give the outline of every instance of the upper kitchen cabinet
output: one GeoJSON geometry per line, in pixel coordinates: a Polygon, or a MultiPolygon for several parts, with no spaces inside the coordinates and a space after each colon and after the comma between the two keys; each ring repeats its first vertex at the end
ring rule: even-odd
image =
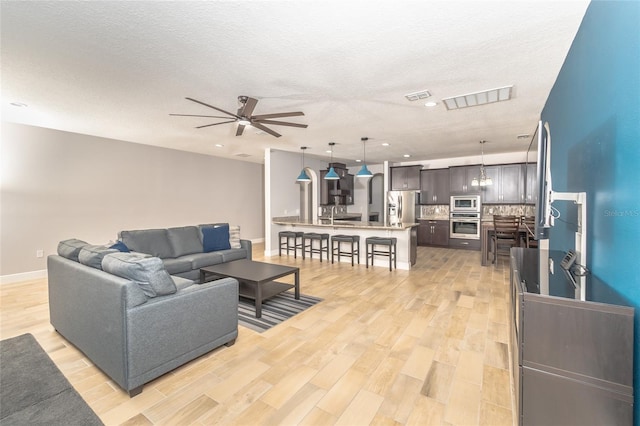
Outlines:
{"type": "Polygon", "coordinates": [[[479,193],[479,187],[475,187],[471,185],[472,179],[480,177],[480,165],[475,165],[471,166],[458,166],[449,168],[450,186],[450,194],[471,193],[479,193]]]}
{"type": "Polygon", "coordinates": [[[525,165],[525,204],[535,204],[538,198],[537,171],[537,163],[529,163],[525,165]]]}
{"type": "Polygon", "coordinates": [[[354,202],[353,196],[354,188],[354,175],[348,173],[348,171],[345,165],[341,163],[331,163],[330,166],[332,166],[340,178],[335,180],[328,180],[324,179],[329,170],[320,170],[320,199],[320,205],[352,205],[354,202]]]}
{"type": "Polygon", "coordinates": [[[492,185],[482,187],[483,204],[516,204],[524,202],[524,172],[522,164],[509,164],[507,165],[485,166],[485,173],[487,177],[492,179],[493,183],[492,185]]]}
{"type": "Polygon", "coordinates": [[[419,165],[415,166],[406,166],[392,167],[390,168],[391,182],[390,186],[392,190],[420,190],[420,171],[422,166],[419,165]]]}
{"type": "Polygon", "coordinates": [[[421,170],[420,175],[420,204],[433,205],[439,205],[448,204],[450,199],[449,180],[449,169],[435,169],[431,170],[421,170]]]}

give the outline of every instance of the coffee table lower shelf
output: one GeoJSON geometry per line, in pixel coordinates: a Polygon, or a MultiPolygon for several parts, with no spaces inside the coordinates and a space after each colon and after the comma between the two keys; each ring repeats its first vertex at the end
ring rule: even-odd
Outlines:
{"type": "MultiPolygon", "coordinates": [[[[294,285],[273,281],[261,284],[261,297],[262,301],[295,287],[294,285]]],[[[259,287],[254,284],[239,281],[239,296],[256,301],[257,295],[257,288],[259,287]]]]}

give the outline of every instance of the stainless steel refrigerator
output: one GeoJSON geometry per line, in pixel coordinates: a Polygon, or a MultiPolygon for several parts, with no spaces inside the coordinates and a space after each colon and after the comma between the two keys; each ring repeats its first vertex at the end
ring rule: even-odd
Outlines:
{"type": "Polygon", "coordinates": [[[387,198],[388,224],[391,226],[398,226],[404,223],[416,223],[416,191],[388,191],[387,198]]]}

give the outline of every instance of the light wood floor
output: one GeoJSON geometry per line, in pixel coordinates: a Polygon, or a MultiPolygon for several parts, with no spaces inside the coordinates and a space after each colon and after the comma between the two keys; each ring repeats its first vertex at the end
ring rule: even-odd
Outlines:
{"type": "MultiPolygon", "coordinates": [[[[263,260],[301,267],[301,293],[325,298],[320,304],[262,334],[241,327],[235,346],[220,348],[146,385],[140,395],[130,398],[78,351],[55,332],[49,323],[46,279],[2,285],[0,289],[0,337],[4,339],[28,332],[32,333],[80,394],[107,425],[193,424],[286,425],[300,424],[321,425],[411,424],[416,425],[513,425],[508,353],[508,266],[503,260],[498,267],[480,267],[480,252],[419,247],[417,266],[410,271],[393,271],[380,267],[366,269],[364,265],[336,264],[292,257],[272,257],[263,260]]],[[[254,260],[262,260],[263,245],[254,245],[254,260]]]]}

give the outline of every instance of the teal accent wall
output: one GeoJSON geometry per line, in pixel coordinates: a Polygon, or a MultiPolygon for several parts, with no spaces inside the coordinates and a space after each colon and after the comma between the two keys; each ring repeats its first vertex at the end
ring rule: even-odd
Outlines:
{"type": "MultiPolygon", "coordinates": [[[[636,309],[635,323],[634,370],[634,424],[640,424],[640,326],[639,322],[640,312],[640,1],[593,1],[590,5],[541,114],[543,122],[549,122],[551,137],[551,166],[553,190],[563,192],[586,192],[588,201],[587,218],[587,266],[591,272],[588,282],[588,299],[632,306],[636,309]]],[[[549,232],[550,249],[564,251],[573,248],[576,217],[576,209],[567,202],[554,202],[562,215],[549,232]]]]}

